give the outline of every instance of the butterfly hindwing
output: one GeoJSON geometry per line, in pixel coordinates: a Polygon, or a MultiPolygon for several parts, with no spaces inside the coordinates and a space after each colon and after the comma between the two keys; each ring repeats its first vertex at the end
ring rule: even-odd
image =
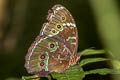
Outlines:
{"type": "Polygon", "coordinates": [[[41,76],[47,75],[45,74],[43,73],[52,72],[63,72],[65,70],[69,67],[69,61],[70,57],[69,56],[70,52],[69,52],[68,48],[65,47],[63,43],[59,42],[60,41],[53,39],[55,38],[46,37],[48,36],[44,37],[40,37],[38,35],[38,38],[40,38],[39,41],[35,41],[31,46],[29,50],[31,50],[31,52],[28,51],[28,55],[26,57],[26,62],[25,66],[27,69],[29,73],[37,74],[41,76]]]}

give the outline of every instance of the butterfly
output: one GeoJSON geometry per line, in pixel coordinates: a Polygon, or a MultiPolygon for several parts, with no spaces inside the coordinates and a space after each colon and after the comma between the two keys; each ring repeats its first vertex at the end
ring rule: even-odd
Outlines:
{"type": "Polygon", "coordinates": [[[70,12],[63,6],[59,4],[55,5],[54,5],[51,10],[48,11],[47,20],[49,21],[44,23],[41,30],[40,29],[40,33],[36,38],[34,42],[33,42],[28,50],[28,52],[26,56],[25,57],[25,68],[26,68],[28,73],[33,74],[35,74],[41,77],[43,77],[53,72],[62,73],[71,66],[75,65],[80,58],[81,57],[77,54],[78,42],[78,34],[76,25],[74,20],[70,12]]]}

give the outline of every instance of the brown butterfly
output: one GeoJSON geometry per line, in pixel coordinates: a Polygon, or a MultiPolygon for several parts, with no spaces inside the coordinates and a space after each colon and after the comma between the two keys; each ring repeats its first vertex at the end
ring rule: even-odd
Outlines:
{"type": "Polygon", "coordinates": [[[54,6],[53,6],[51,10],[48,11],[48,15],[47,18],[48,22],[44,23],[40,32],[40,33],[32,44],[28,51],[28,52],[25,58],[26,59],[25,68],[27,69],[28,73],[39,75],[41,77],[45,76],[50,73],[53,72],[62,73],[71,66],[75,65],[76,63],[80,58],[81,57],[77,54],[78,42],[78,34],[76,25],[74,20],[71,14],[64,6],[58,4],[54,6]]]}

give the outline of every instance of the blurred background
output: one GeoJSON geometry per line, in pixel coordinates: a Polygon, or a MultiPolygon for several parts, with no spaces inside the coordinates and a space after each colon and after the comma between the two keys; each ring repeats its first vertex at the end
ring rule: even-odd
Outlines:
{"type": "MultiPolygon", "coordinates": [[[[25,69],[24,66],[25,60],[25,56],[29,47],[34,40],[37,35],[39,34],[42,24],[47,21],[46,18],[48,11],[52,6],[56,4],[60,4],[64,6],[70,11],[74,18],[75,19],[78,30],[79,36],[79,46],[78,50],[79,52],[85,49],[91,48],[98,49],[109,49],[113,54],[116,58],[120,60],[119,55],[120,57],[120,49],[119,51],[120,45],[120,0],[0,0],[0,80],[6,80],[7,78],[14,77],[21,78],[21,76],[25,75],[29,75],[25,69]]],[[[94,80],[92,79],[99,80],[113,80],[110,75],[103,76],[99,75],[87,75],[84,80],[94,80]]],[[[87,70],[95,68],[107,67],[111,67],[112,66],[107,65],[111,63],[101,62],[94,65],[95,66],[87,65],[83,69],[87,70]]],[[[104,57],[106,55],[99,55],[104,57]]]]}

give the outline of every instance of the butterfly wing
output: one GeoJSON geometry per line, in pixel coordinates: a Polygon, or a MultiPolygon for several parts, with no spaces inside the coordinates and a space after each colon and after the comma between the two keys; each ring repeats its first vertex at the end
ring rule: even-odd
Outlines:
{"type": "Polygon", "coordinates": [[[78,38],[77,30],[74,19],[73,18],[69,11],[64,7],[61,5],[56,5],[52,7],[52,10],[49,10],[47,18],[48,22],[43,24],[43,26],[40,32],[40,34],[37,38],[35,42],[33,43],[28,51],[28,54],[26,56],[26,61],[25,66],[28,72],[34,74],[41,75],[39,76],[44,76],[50,73],[51,72],[56,72],[60,73],[65,71],[67,69],[72,65],[76,64],[77,60],[80,58],[77,54],[78,38]]]}
{"type": "Polygon", "coordinates": [[[44,76],[50,73],[51,72],[64,72],[69,66],[69,62],[70,58],[69,53],[70,55],[69,49],[65,46],[64,45],[64,44],[53,38],[52,38],[45,36],[41,36],[43,37],[38,36],[36,40],[31,46],[28,51],[28,54],[26,56],[26,60],[25,67],[29,73],[34,74],[41,75],[39,76],[44,76]]]}
{"type": "Polygon", "coordinates": [[[44,26],[40,33],[41,34],[47,35],[47,36],[51,37],[56,36],[57,39],[62,40],[68,45],[70,50],[73,55],[76,53],[77,53],[78,41],[78,35],[77,28],[75,24],[75,22],[72,16],[68,10],[64,7],[61,5],[56,5],[51,8],[53,9],[48,11],[48,15],[47,18],[48,22],[43,25],[44,26]]]}

